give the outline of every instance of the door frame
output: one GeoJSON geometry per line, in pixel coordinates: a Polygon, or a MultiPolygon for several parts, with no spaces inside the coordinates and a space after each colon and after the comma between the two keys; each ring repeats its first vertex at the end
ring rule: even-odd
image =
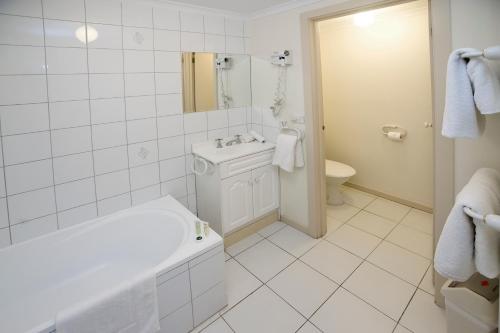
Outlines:
{"type": "MultiPolygon", "coordinates": [[[[300,16],[302,54],[303,59],[304,97],[306,137],[307,182],[308,186],[309,208],[309,234],[314,237],[322,237],[326,232],[326,186],[324,164],[325,157],[323,133],[324,126],[323,119],[320,54],[316,30],[318,21],[368,10],[409,2],[414,0],[349,0],[345,2],[304,12],[300,16]]],[[[446,67],[448,56],[451,51],[451,29],[450,0],[429,0],[429,18],[432,100],[433,136],[433,180],[434,241],[435,245],[446,220],[448,213],[454,202],[454,141],[442,137],[440,133],[445,100],[446,67]]],[[[435,273],[434,278],[436,290],[440,289],[445,280],[435,273]]],[[[443,305],[443,299],[441,293],[437,292],[435,298],[438,304],[443,305]]]]}

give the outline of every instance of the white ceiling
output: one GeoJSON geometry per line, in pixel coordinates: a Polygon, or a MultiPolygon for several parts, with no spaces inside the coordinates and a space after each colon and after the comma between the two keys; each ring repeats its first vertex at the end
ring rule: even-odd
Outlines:
{"type": "Polygon", "coordinates": [[[264,11],[273,7],[283,5],[290,2],[297,2],[293,0],[224,0],[175,0],[175,2],[217,9],[219,10],[230,11],[246,15],[264,11]]]}

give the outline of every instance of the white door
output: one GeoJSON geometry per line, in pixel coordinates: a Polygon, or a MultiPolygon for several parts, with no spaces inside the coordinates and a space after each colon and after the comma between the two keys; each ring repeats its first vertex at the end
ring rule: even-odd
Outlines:
{"type": "Polygon", "coordinates": [[[223,232],[225,233],[229,232],[253,219],[252,174],[250,171],[245,173],[241,174],[222,180],[222,220],[223,232]]]}
{"type": "Polygon", "coordinates": [[[253,184],[254,217],[259,217],[279,207],[279,181],[277,168],[271,165],[269,165],[253,170],[252,172],[253,184]]]}

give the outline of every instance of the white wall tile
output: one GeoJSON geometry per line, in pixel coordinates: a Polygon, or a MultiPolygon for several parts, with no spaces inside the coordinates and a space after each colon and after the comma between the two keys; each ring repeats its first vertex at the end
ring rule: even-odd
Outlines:
{"type": "Polygon", "coordinates": [[[180,115],[183,111],[182,100],[182,94],[172,94],[162,95],[156,94],[156,104],[158,116],[180,115]]]}
{"type": "Polygon", "coordinates": [[[86,18],[87,22],[98,23],[121,25],[121,0],[108,0],[104,1],[100,0],[85,0],[86,4],[86,18]]]}
{"type": "Polygon", "coordinates": [[[52,161],[50,159],[46,160],[20,164],[6,167],[5,170],[6,186],[8,195],[11,195],[34,190],[46,187],[52,186],[53,182],[52,161]]]}
{"type": "Polygon", "coordinates": [[[158,161],[158,145],[156,140],[145,142],[135,144],[128,145],[129,166],[134,167],[146,164],[149,164],[158,161]]]}
{"type": "Polygon", "coordinates": [[[38,236],[57,230],[57,219],[55,215],[49,215],[51,216],[44,217],[34,220],[16,225],[11,227],[12,241],[13,244],[25,241],[38,236]]]}
{"type": "Polygon", "coordinates": [[[126,101],[126,116],[127,120],[139,119],[146,118],[155,117],[156,115],[155,96],[138,96],[136,97],[127,97],[125,101],[126,101]]]}
{"type": "Polygon", "coordinates": [[[181,12],[180,14],[181,30],[182,31],[203,33],[204,31],[204,20],[203,15],[196,13],[185,12],[181,12]]]}
{"type": "Polygon", "coordinates": [[[54,187],[52,187],[11,196],[7,199],[9,207],[9,217],[11,225],[19,223],[39,217],[55,213],[56,209],[55,202],[54,191],[54,187]]]}
{"type": "Polygon", "coordinates": [[[130,170],[131,190],[135,190],[150,186],[155,184],[159,184],[159,167],[157,163],[153,163],[151,164],[145,165],[132,168],[130,170]]]}
{"type": "Polygon", "coordinates": [[[42,10],[41,1],[37,0],[4,0],[0,2],[0,13],[15,15],[29,16],[38,17],[42,17],[42,10]]]}
{"type": "Polygon", "coordinates": [[[176,157],[183,156],[185,153],[185,149],[184,136],[179,136],[161,139],[158,141],[159,147],[159,159],[161,160],[170,159],[176,157]]]}
{"type": "Polygon", "coordinates": [[[245,52],[244,38],[239,37],[227,36],[226,39],[226,51],[227,53],[238,54],[244,54],[245,52]]]}
{"type": "Polygon", "coordinates": [[[47,74],[78,74],[87,72],[87,54],[85,49],[75,48],[48,47],[46,48],[47,68],[47,74]]]}
{"type": "Polygon", "coordinates": [[[124,82],[122,74],[90,74],[90,98],[94,99],[101,98],[110,98],[123,97],[124,93],[124,82]]]}
{"type": "Polygon", "coordinates": [[[93,133],[93,139],[94,149],[100,149],[118,146],[127,144],[126,131],[126,125],[123,121],[118,123],[102,124],[98,125],[94,125],[92,129],[93,133]]]}
{"type": "Polygon", "coordinates": [[[225,33],[225,20],[223,16],[208,15],[204,17],[204,32],[206,33],[224,35],[225,33]]]}
{"type": "Polygon", "coordinates": [[[244,35],[244,22],[241,20],[226,18],[225,25],[225,30],[227,35],[234,36],[243,37],[244,35]]]}
{"type": "Polygon", "coordinates": [[[153,29],[141,28],[123,27],[123,49],[149,50],[153,50],[153,29]]]}
{"type": "Polygon", "coordinates": [[[5,15],[0,15],[0,44],[19,45],[25,45],[42,46],[44,45],[43,32],[43,23],[42,19],[5,15]]]}
{"type": "Polygon", "coordinates": [[[21,46],[0,45],[0,75],[29,74],[45,74],[45,60],[44,47],[21,46]]]}
{"type": "MultiPolygon", "coordinates": [[[[8,216],[7,205],[7,200],[6,198],[2,198],[1,200],[0,198],[0,228],[5,228],[9,226],[8,216]]],[[[0,242],[1,244],[1,240],[0,242]]]]}
{"type": "Polygon", "coordinates": [[[88,49],[88,64],[90,73],[123,73],[123,54],[121,50],[99,49],[88,49]]]}
{"type": "Polygon", "coordinates": [[[82,127],[72,128],[55,130],[51,132],[52,140],[52,153],[54,157],[90,151],[92,150],[91,130],[91,126],[84,126],[82,127]]]}
{"type": "Polygon", "coordinates": [[[122,171],[114,172],[101,175],[95,178],[96,185],[97,199],[100,200],[121,194],[125,193],[130,191],[129,176],[129,170],[124,170],[122,171]]]}
{"type": "Polygon", "coordinates": [[[152,27],[152,7],[146,4],[135,3],[129,2],[123,3],[123,25],[127,26],[138,27],[152,27]]]}
{"type": "Polygon", "coordinates": [[[85,42],[80,41],[76,36],[75,32],[79,29],[85,29],[85,24],[81,22],[75,22],[52,20],[44,20],[45,28],[45,38],[46,46],[61,47],[70,47],[85,48],[85,42]]]}
{"type": "Polygon", "coordinates": [[[54,179],[56,184],[59,184],[86,178],[93,176],[93,161],[91,152],[87,152],[85,153],[77,154],[55,158],[53,160],[54,179]]]}
{"type": "Polygon", "coordinates": [[[125,73],[142,73],[147,72],[149,73],[154,72],[155,61],[153,51],[131,50],[125,50],[124,55],[125,73]]]}
{"type": "Polygon", "coordinates": [[[160,94],[164,94],[181,93],[182,87],[181,88],[182,83],[181,74],[179,73],[158,73],[155,75],[156,85],[156,93],[160,94]]]}
{"type": "Polygon", "coordinates": [[[161,191],[162,195],[170,195],[176,198],[183,197],[187,195],[187,190],[186,177],[181,177],[183,178],[180,178],[161,183],[161,191]]]}
{"type": "Polygon", "coordinates": [[[147,119],[135,120],[127,121],[127,130],[128,144],[132,143],[141,142],[152,140],[157,138],[156,123],[156,118],[149,118],[147,119]]]}
{"type": "Polygon", "coordinates": [[[115,98],[111,99],[105,99],[91,100],[90,103],[91,112],[92,124],[97,124],[114,122],[123,121],[125,120],[125,104],[123,98],[115,98]]]}
{"type": "Polygon", "coordinates": [[[229,126],[233,126],[245,124],[246,122],[246,109],[244,108],[234,108],[228,110],[228,120],[229,126]]]}
{"type": "Polygon", "coordinates": [[[128,155],[126,146],[122,146],[118,147],[110,148],[94,151],[94,156],[95,174],[98,175],[105,173],[121,170],[128,168],[128,155]]]}
{"type": "Polygon", "coordinates": [[[50,136],[49,132],[39,132],[27,134],[3,137],[3,151],[5,164],[8,165],[21,163],[49,158],[51,157],[50,136]]]}
{"type": "Polygon", "coordinates": [[[188,194],[196,194],[196,192],[195,175],[191,174],[186,177],[187,179],[187,186],[188,194]]]}
{"type": "Polygon", "coordinates": [[[155,51],[155,72],[181,72],[181,55],[179,52],[175,52],[155,51]]]}
{"type": "Polygon", "coordinates": [[[61,102],[49,103],[50,119],[50,124],[52,129],[56,129],[89,125],[90,123],[90,118],[89,103],[87,99],[82,101],[73,101],[61,102]]]}
{"type": "Polygon", "coordinates": [[[157,121],[158,129],[158,134],[159,138],[163,138],[167,137],[178,136],[184,134],[183,115],[177,116],[159,117],[157,121]]]}
{"type": "Polygon", "coordinates": [[[19,76],[0,76],[0,105],[19,104],[36,103],[47,102],[47,87],[45,75],[21,75],[19,76]]]}
{"type": "Polygon", "coordinates": [[[75,21],[85,21],[85,9],[84,0],[42,0],[44,17],[51,19],[55,19],[75,21]]]}
{"type": "Polygon", "coordinates": [[[55,186],[56,194],[57,206],[58,210],[64,210],[75,207],[90,203],[96,201],[95,190],[94,178],[87,178],[87,179],[71,182],[55,186]]]}
{"type": "Polygon", "coordinates": [[[121,210],[131,207],[131,197],[129,192],[125,194],[98,201],[98,212],[99,216],[110,214],[115,212],[121,210]]]}
{"type": "MultiPolygon", "coordinates": [[[[0,177],[0,197],[5,197],[6,195],[5,177],[0,177]]],[[[4,175],[4,168],[0,168],[0,175],[4,175]]],[[[1,225],[1,222],[0,224],[1,225]]],[[[1,229],[1,226],[0,227],[1,229]]]]}
{"type": "Polygon", "coordinates": [[[204,34],[200,33],[186,32],[181,32],[181,50],[184,51],[192,51],[203,52],[204,50],[204,34]]]}
{"type": "MultiPolygon", "coordinates": [[[[116,49],[122,49],[122,26],[111,26],[113,25],[96,24],[95,23],[87,25],[93,28],[98,32],[98,38],[88,44],[89,49],[97,48],[116,49]]],[[[102,0],[95,0],[98,1],[102,0]]]]}
{"type": "Polygon", "coordinates": [[[132,203],[133,205],[137,205],[153,200],[158,199],[161,195],[160,189],[160,185],[158,184],[152,186],[137,190],[132,192],[132,203]]]}
{"type": "Polygon", "coordinates": [[[222,35],[205,34],[205,52],[225,53],[226,50],[226,46],[225,37],[222,35]]]}
{"type": "Polygon", "coordinates": [[[42,104],[12,105],[13,106],[0,106],[1,130],[2,135],[9,135],[26,133],[40,131],[49,130],[48,104],[44,103],[42,104]]]}
{"type": "Polygon", "coordinates": [[[171,8],[157,7],[153,7],[153,19],[155,28],[173,30],[180,30],[179,11],[175,9],[171,8]]]}
{"type": "Polygon", "coordinates": [[[172,159],[164,160],[160,162],[160,178],[162,182],[182,177],[186,175],[185,169],[186,167],[186,162],[184,157],[178,157],[172,159]]]}
{"type": "Polygon", "coordinates": [[[125,74],[125,95],[128,96],[155,95],[155,77],[153,73],[133,73],[131,74],[125,74]]]}
{"type": "Polygon", "coordinates": [[[207,114],[206,112],[203,112],[199,113],[189,113],[184,115],[184,130],[186,134],[191,133],[199,132],[208,130],[207,129],[207,114]]]}
{"type": "Polygon", "coordinates": [[[207,139],[210,140],[214,140],[220,138],[225,138],[229,136],[228,129],[229,128],[220,128],[222,129],[210,130],[207,133],[207,139]]]}
{"type": "Polygon", "coordinates": [[[218,129],[228,127],[228,114],[227,110],[219,110],[215,111],[207,112],[207,126],[208,130],[218,129]]]}
{"type": "Polygon", "coordinates": [[[207,133],[208,132],[204,131],[202,132],[185,135],[185,152],[189,154],[192,152],[192,144],[207,141],[207,133]]]}
{"type": "Polygon", "coordinates": [[[154,50],[175,51],[180,51],[180,32],[176,31],[160,30],[154,30],[154,50]]]}
{"type": "Polygon", "coordinates": [[[65,228],[70,227],[89,220],[93,219],[97,217],[97,207],[96,203],[90,203],[92,204],[85,205],[67,210],[62,212],[58,213],[58,223],[60,228],[65,228]]]}
{"type": "Polygon", "coordinates": [[[11,245],[10,236],[10,229],[8,228],[4,228],[6,229],[0,229],[0,248],[4,248],[10,245],[11,245]]]}
{"type": "Polygon", "coordinates": [[[89,97],[88,74],[73,74],[71,75],[48,75],[48,88],[49,101],[53,102],[62,101],[75,100],[79,100],[88,99],[89,97]]]}

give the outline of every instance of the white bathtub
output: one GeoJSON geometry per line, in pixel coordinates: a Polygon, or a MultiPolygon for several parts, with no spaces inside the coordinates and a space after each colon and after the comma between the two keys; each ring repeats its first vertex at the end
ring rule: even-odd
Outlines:
{"type": "Polygon", "coordinates": [[[162,332],[177,333],[188,331],[226,305],[224,290],[224,258],[222,238],[213,231],[202,241],[195,241],[194,226],[195,216],[171,197],[166,197],[103,217],[0,250],[0,332],[12,333],[37,332],[51,332],[55,330],[54,319],[59,311],[100,292],[148,269],[154,268],[157,273],[158,295],[162,332]]]}

